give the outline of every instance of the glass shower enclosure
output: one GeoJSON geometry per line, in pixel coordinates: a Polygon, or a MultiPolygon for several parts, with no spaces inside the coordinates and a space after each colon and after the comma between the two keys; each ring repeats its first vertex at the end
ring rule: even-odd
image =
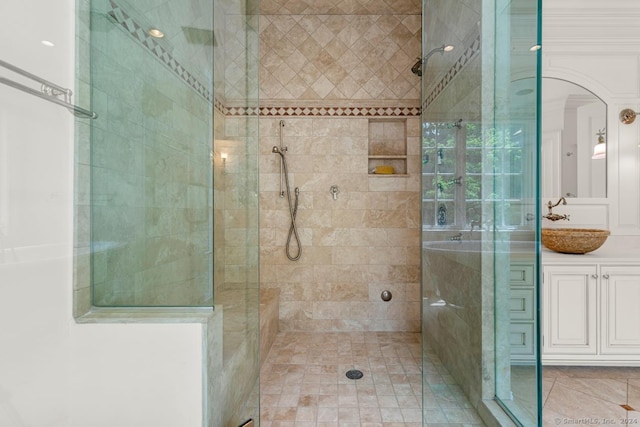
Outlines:
{"type": "Polygon", "coordinates": [[[99,118],[77,124],[78,169],[89,182],[87,206],[90,241],[90,306],[96,309],[146,313],[216,312],[209,329],[222,332],[205,338],[211,354],[220,355],[220,360],[208,360],[209,394],[218,398],[205,404],[210,425],[239,425],[252,416],[257,422],[259,375],[258,183],[258,1],[184,0],[175,1],[77,0],[77,91],[99,118]]]}
{"type": "Polygon", "coordinates": [[[486,423],[508,417],[518,425],[540,425],[540,374],[538,332],[539,192],[539,47],[540,5],[538,1],[519,0],[494,2],[423,0],[422,148],[422,267],[423,423],[486,423]]]}

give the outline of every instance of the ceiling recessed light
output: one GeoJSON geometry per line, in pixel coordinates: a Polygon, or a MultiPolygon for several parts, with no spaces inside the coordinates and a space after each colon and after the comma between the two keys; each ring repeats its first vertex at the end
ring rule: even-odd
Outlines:
{"type": "Polygon", "coordinates": [[[45,46],[50,47],[54,47],[55,45],[54,43],[48,40],[42,40],[41,43],[45,46]]]}
{"type": "Polygon", "coordinates": [[[160,30],[156,28],[152,28],[148,30],[149,35],[150,35],[155,38],[162,38],[164,37],[164,33],[160,30]]]}

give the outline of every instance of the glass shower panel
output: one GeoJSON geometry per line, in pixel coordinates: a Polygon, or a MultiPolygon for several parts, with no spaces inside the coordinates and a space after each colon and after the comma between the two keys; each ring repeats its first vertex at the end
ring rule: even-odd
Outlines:
{"type": "Polygon", "coordinates": [[[495,172],[495,218],[499,225],[495,232],[494,264],[503,268],[496,268],[494,277],[495,333],[495,393],[497,401],[511,417],[524,425],[541,425],[541,371],[539,349],[539,260],[540,256],[538,248],[541,206],[539,198],[540,180],[539,167],[540,93],[539,56],[541,11],[539,2],[523,0],[507,1],[499,1],[495,21],[495,90],[497,102],[493,105],[496,152],[493,161],[495,172]]]}
{"type": "Polygon", "coordinates": [[[250,419],[259,424],[259,341],[258,150],[258,75],[259,53],[258,32],[259,2],[250,0],[79,0],[79,9],[83,12],[79,28],[83,42],[78,48],[80,88],[88,88],[93,108],[99,112],[90,129],[90,177],[91,291],[93,307],[215,307],[208,320],[206,341],[208,358],[206,365],[206,408],[208,425],[242,425],[250,419]]]}
{"type": "Polygon", "coordinates": [[[223,363],[225,370],[233,375],[224,392],[226,400],[235,397],[234,402],[244,402],[244,408],[238,408],[236,412],[249,415],[244,419],[232,418],[219,425],[242,425],[251,417],[258,426],[259,408],[260,337],[259,313],[259,284],[258,179],[258,73],[259,56],[258,29],[259,6],[257,1],[214,1],[214,7],[216,42],[214,46],[215,87],[214,132],[212,155],[214,166],[214,234],[214,281],[215,309],[221,309],[224,316],[222,328],[223,363]]]}
{"type": "Polygon", "coordinates": [[[91,212],[92,290],[93,305],[102,307],[213,306],[212,268],[213,192],[211,145],[213,138],[213,5],[195,0],[129,2],[122,0],[91,0],[90,82],[93,108],[100,111],[100,118],[93,121],[91,131],[91,212]]]}
{"type": "Polygon", "coordinates": [[[423,56],[442,45],[455,45],[454,50],[431,56],[423,66],[422,95],[423,144],[422,181],[423,208],[422,273],[424,423],[492,423],[491,413],[505,412],[521,425],[537,425],[539,417],[539,374],[537,346],[537,275],[538,263],[537,234],[538,140],[537,87],[538,53],[530,48],[538,42],[538,4],[534,1],[504,1],[492,2],[423,0],[423,56]],[[520,79],[528,79],[534,84],[526,91],[521,91],[520,79]],[[441,204],[447,214],[446,222],[437,223],[441,204]],[[518,303],[527,308],[518,312],[518,303]],[[446,158],[456,160],[444,165],[446,158]]]}

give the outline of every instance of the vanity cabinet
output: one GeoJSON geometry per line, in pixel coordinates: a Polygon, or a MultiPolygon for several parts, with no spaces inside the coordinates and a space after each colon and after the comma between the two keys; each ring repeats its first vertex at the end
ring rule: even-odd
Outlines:
{"type": "Polygon", "coordinates": [[[529,263],[512,263],[510,267],[510,336],[511,360],[521,362],[531,362],[535,361],[536,354],[535,349],[535,282],[535,269],[533,264],[529,263]]]}
{"type": "Polygon", "coordinates": [[[595,264],[545,265],[543,269],[543,342],[542,346],[543,362],[549,364],[640,365],[640,265],[595,264]]]}

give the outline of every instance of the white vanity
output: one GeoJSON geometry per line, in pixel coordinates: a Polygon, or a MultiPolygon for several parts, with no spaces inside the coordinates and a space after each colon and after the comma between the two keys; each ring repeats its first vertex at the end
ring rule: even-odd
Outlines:
{"type": "Polygon", "coordinates": [[[549,365],[581,365],[640,366],[640,247],[633,239],[618,239],[612,235],[602,248],[584,255],[559,254],[542,248],[542,363],[549,365]]]}

